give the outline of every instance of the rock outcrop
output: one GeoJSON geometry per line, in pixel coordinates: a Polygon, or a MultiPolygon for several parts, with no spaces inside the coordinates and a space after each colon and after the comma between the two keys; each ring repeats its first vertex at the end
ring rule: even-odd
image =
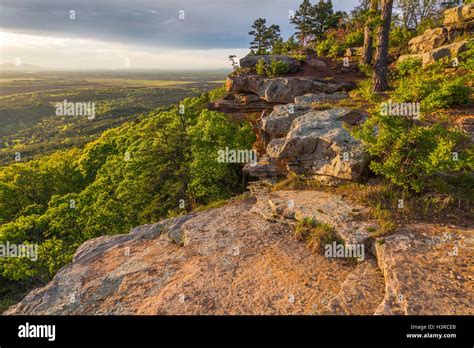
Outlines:
{"type": "Polygon", "coordinates": [[[446,10],[444,14],[444,26],[427,30],[421,35],[410,40],[408,44],[408,49],[410,54],[399,57],[401,61],[411,58],[416,58],[421,59],[424,66],[428,65],[441,59],[447,57],[457,57],[467,49],[468,39],[473,36],[474,22],[474,4],[469,4],[457,7],[446,10]]]}
{"type": "MultiPolygon", "coordinates": [[[[293,238],[290,226],[285,223],[266,220],[257,212],[252,211],[257,198],[249,198],[217,209],[163,221],[157,224],[136,228],[126,235],[100,237],[87,242],[79,248],[72,263],[61,269],[50,283],[28,294],[24,300],[8,310],[5,314],[314,314],[323,309],[323,299],[333,297],[339,292],[341,284],[356,267],[313,253],[302,243],[293,238]]],[[[372,291],[378,301],[361,301],[362,313],[374,311],[377,307],[371,302],[380,302],[383,297],[383,288],[378,287],[372,291]]],[[[328,197],[315,192],[304,204],[326,203],[328,197]]],[[[285,198],[296,199],[299,192],[287,193],[285,198]]],[[[339,211],[333,210],[331,215],[336,216],[339,211]]],[[[378,272],[380,283],[383,276],[378,272]]]]}
{"type": "Polygon", "coordinates": [[[247,113],[259,113],[265,110],[271,110],[277,103],[270,103],[264,100],[260,99],[257,95],[253,94],[240,94],[238,93],[234,95],[230,94],[224,98],[218,100],[210,104],[209,107],[210,110],[218,110],[225,113],[229,113],[233,114],[240,113],[246,114],[247,113]]]}
{"type": "Polygon", "coordinates": [[[240,93],[257,95],[261,99],[270,103],[289,103],[293,101],[296,96],[300,96],[309,93],[319,92],[332,93],[343,91],[348,91],[356,87],[354,83],[333,81],[328,81],[323,79],[292,76],[271,78],[258,75],[243,75],[243,76],[228,77],[226,84],[226,91],[231,94],[235,94],[240,93]]]}
{"type": "Polygon", "coordinates": [[[444,13],[444,26],[449,27],[454,27],[466,29],[471,29],[474,25],[474,3],[468,4],[448,9],[444,13]]]}
{"type": "Polygon", "coordinates": [[[346,202],[342,197],[316,191],[280,191],[269,194],[256,190],[256,196],[234,201],[220,208],[164,220],[156,224],[139,226],[126,235],[104,236],[88,241],[77,250],[73,262],[61,269],[50,283],[29,293],[21,302],[8,309],[4,314],[83,314],[318,314],[474,314],[472,267],[473,230],[463,230],[432,225],[413,225],[375,241],[367,237],[369,231],[378,228],[375,222],[359,220],[365,208],[346,202]],[[314,252],[292,236],[295,222],[303,216],[309,216],[333,225],[347,243],[363,243],[367,246],[364,260],[356,263],[332,258],[314,252]]]}
{"type": "MultiPolygon", "coordinates": [[[[320,111],[312,109],[312,104],[327,101],[336,101],[347,97],[344,93],[334,94],[321,94],[309,94],[295,98],[295,103],[291,104],[275,106],[271,113],[262,117],[261,122],[262,138],[266,140],[266,146],[267,162],[283,164],[286,170],[278,171],[274,170],[264,176],[269,177],[273,175],[283,175],[290,171],[300,174],[313,175],[320,181],[332,184],[347,180],[357,180],[370,159],[362,145],[350,135],[346,127],[354,125],[364,120],[364,115],[349,108],[332,108],[320,111]]],[[[262,177],[262,166],[258,165],[246,166],[245,171],[251,176],[262,177]]]]}

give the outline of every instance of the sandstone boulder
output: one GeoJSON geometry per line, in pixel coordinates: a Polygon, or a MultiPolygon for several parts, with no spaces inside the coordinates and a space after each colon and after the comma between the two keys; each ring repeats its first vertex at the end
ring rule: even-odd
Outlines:
{"type": "Polygon", "coordinates": [[[263,59],[266,64],[270,64],[273,61],[281,61],[285,63],[289,67],[288,73],[294,73],[299,70],[301,66],[301,62],[294,58],[288,56],[282,55],[249,55],[239,60],[241,68],[247,68],[254,69],[260,59],[263,59]]]}
{"type": "Polygon", "coordinates": [[[323,93],[311,93],[300,96],[295,97],[295,105],[306,105],[310,106],[314,103],[321,103],[337,101],[342,100],[348,98],[348,93],[338,92],[333,94],[323,93]]]}
{"type": "Polygon", "coordinates": [[[262,118],[262,122],[261,126],[263,131],[270,135],[271,138],[278,137],[283,137],[287,134],[290,129],[293,122],[296,118],[310,111],[310,106],[300,105],[296,104],[291,104],[279,105],[274,107],[272,112],[267,116],[262,118]]]}
{"type": "Polygon", "coordinates": [[[345,108],[320,111],[312,111],[295,119],[283,143],[276,154],[276,158],[287,163],[288,169],[297,173],[313,174],[323,180],[357,180],[368,162],[369,158],[362,145],[350,135],[343,125],[346,119],[350,119],[353,110],[345,108]]]}
{"type": "Polygon", "coordinates": [[[355,88],[355,84],[347,82],[329,81],[313,78],[291,77],[285,77],[269,78],[256,75],[246,75],[248,76],[228,77],[226,84],[226,91],[232,94],[240,93],[247,94],[256,94],[262,99],[270,103],[292,103],[295,97],[309,93],[313,93],[318,91],[328,93],[333,93],[341,91],[348,91],[355,88]]]}
{"type": "Polygon", "coordinates": [[[464,26],[468,23],[474,21],[474,3],[468,4],[448,9],[444,13],[444,25],[447,27],[460,27],[464,26]]]}
{"type": "Polygon", "coordinates": [[[313,68],[318,69],[323,69],[327,68],[327,67],[326,63],[322,60],[314,58],[311,58],[306,60],[304,62],[313,68]]]}
{"type": "Polygon", "coordinates": [[[448,30],[442,27],[438,27],[433,29],[427,30],[421,35],[414,38],[409,41],[408,46],[409,52],[414,54],[419,53],[423,53],[434,49],[442,46],[449,43],[448,38],[448,30]]]}
{"type": "Polygon", "coordinates": [[[423,54],[422,57],[423,66],[431,64],[443,58],[453,58],[458,56],[467,50],[467,41],[461,41],[455,43],[440,47],[423,54]]]}
{"type": "Polygon", "coordinates": [[[367,208],[347,202],[341,196],[318,191],[304,190],[295,195],[294,191],[280,191],[272,192],[263,197],[257,197],[257,203],[251,210],[258,213],[266,218],[275,219],[299,221],[306,217],[311,218],[318,222],[322,222],[333,226],[338,234],[346,244],[364,244],[367,248],[372,244],[371,236],[373,232],[377,228],[377,224],[372,220],[360,221],[357,217],[368,213],[367,208]]]}
{"type": "Polygon", "coordinates": [[[261,112],[267,109],[272,109],[275,104],[273,103],[269,103],[264,100],[260,99],[258,95],[252,94],[237,94],[229,97],[225,97],[218,100],[210,104],[209,107],[210,110],[215,110],[227,113],[246,113],[261,112]]]}
{"type": "Polygon", "coordinates": [[[267,155],[262,155],[257,163],[250,164],[246,164],[243,169],[244,172],[252,177],[261,179],[282,177],[288,174],[285,166],[267,155]]]}
{"type": "Polygon", "coordinates": [[[439,47],[427,52],[423,53],[415,54],[403,55],[398,58],[398,61],[403,61],[407,59],[421,59],[423,66],[429,65],[441,59],[446,57],[451,58],[458,57],[459,55],[467,50],[467,45],[468,41],[460,41],[451,44],[439,47]]]}

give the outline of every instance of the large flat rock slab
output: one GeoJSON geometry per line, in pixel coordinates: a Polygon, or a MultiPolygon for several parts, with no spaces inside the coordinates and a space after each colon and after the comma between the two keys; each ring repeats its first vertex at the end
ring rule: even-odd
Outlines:
{"type": "MultiPolygon", "coordinates": [[[[79,249],[73,262],[62,269],[49,284],[30,293],[21,302],[7,310],[6,314],[142,314],[147,315],[170,314],[312,314],[317,313],[323,299],[335,297],[340,291],[341,285],[354,267],[312,252],[301,242],[292,237],[292,229],[286,224],[266,220],[261,215],[251,211],[257,200],[253,198],[232,203],[224,207],[164,221],[158,224],[147,225],[134,229],[130,234],[97,238],[86,243],[79,249]]],[[[375,310],[368,300],[365,306],[375,310]]]]}
{"type": "Polygon", "coordinates": [[[377,264],[375,258],[371,258],[360,264],[350,273],[342,284],[340,292],[335,297],[328,300],[325,307],[320,312],[320,314],[335,315],[369,315],[373,314],[373,308],[378,306],[383,298],[384,285],[384,281],[377,264]]]}
{"type": "Polygon", "coordinates": [[[346,244],[363,244],[370,246],[370,238],[377,226],[374,221],[366,220],[361,221],[360,216],[364,216],[368,211],[364,207],[347,202],[339,195],[314,190],[288,191],[283,190],[257,197],[257,203],[251,210],[257,212],[267,219],[292,218],[299,220],[305,217],[309,217],[319,222],[326,223],[334,227],[346,244]]]}
{"type": "Polygon", "coordinates": [[[384,275],[385,281],[385,298],[376,311],[377,314],[442,315],[474,315],[474,266],[473,262],[474,250],[474,230],[426,224],[414,224],[406,227],[391,236],[383,238],[383,243],[377,241],[374,245],[379,265],[384,275]]]}

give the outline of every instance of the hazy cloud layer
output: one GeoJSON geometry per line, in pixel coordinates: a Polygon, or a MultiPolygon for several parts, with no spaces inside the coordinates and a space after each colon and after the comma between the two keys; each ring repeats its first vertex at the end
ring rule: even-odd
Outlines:
{"type": "MultiPolygon", "coordinates": [[[[101,41],[169,48],[195,49],[226,48],[247,48],[249,42],[248,31],[254,19],[264,17],[268,22],[281,25],[283,36],[288,36],[294,31],[288,20],[288,11],[297,8],[301,1],[277,0],[101,0],[0,0],[0,27],[5,31],[52,37],[83,38],[101,41]],[[69,19],[71,9],[75,11],[76,20],[69,19]],[[185,19],[179,19],[180,11],[184,11],[185,19]]],[[[357,4],[358,0],[333,0],[336,9],[350,10],[357,4]]]]}

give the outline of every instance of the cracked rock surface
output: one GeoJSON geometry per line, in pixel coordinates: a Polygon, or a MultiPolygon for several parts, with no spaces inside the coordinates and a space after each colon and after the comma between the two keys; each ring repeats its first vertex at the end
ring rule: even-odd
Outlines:
{"type": "Polygon", "coordinates": [[[362,223],[355,213],[363,213],[363,208],[350,204],[338,196],[316,191],[283,191],[270,193],[262,191],[256,191],[254,197],[233,201],[222,207],[134,228],[130,234],[100,237],[86,242],[78,249],[73,262],[61,269],[50,283],[29,293],[22,301],[8,309],[4,314],[142,314],[146,315],[171,314],[473,314],[472,249],[472,230],[461,230],[430,225],[414,225],[370,245],[375,257],[366,251],[364,262],[344,262],[313,252],[303,243],[292,236],[296,215],[312,215],[320,221],[328,221],[345,238],[363,238],[364,244],[371,241],[364,232],[370,222],[362,223]],[[458,248],[457,256],[449,254],[456,244],[458,248]],[[401,293],[404,302],[397,302],[401,293]],[[293,202],[289,211],[287,201],[293,202]]]}

